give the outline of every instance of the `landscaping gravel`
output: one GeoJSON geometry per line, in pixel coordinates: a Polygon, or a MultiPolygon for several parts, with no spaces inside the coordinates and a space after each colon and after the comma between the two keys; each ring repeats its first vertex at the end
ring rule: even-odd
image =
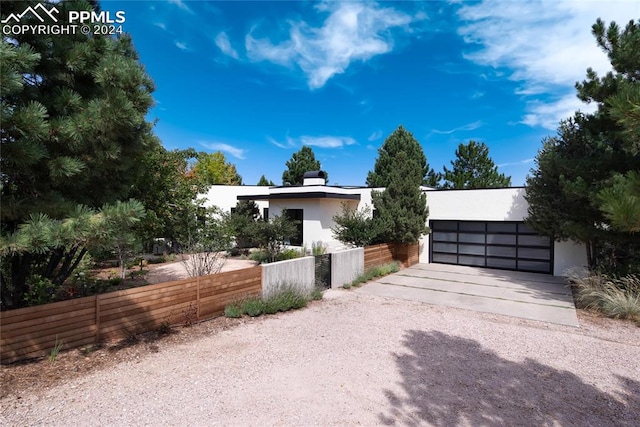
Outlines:
{"type": "Polygon", "coordinates": [[[158,351],[104,370],[86,374],[52,388],[10,395],[2,399],[1,425],[158,426],[218,426],[352,425],[519,426],[636,426],[640,425],[640,328],[631,323],[602,319],[580,313],[580,329],[368,295],[353,291],[326,291],[324,300],[299,311],[247,320],[241,325],[183,344],[160,346],[158,351]]]}

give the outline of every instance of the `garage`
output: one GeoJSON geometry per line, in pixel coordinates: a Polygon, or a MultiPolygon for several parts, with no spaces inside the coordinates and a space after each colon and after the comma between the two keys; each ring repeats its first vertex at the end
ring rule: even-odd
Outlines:
{"type": "Polygon", "coordinates": [[[432,220],[428,223],[431,229],[430,240],[430,261],[436,263],[494,268],[518,271],[545,273],[551,274],[553,270],[553,246],[550,238],[538,234],[523,222],[511,221],[468,221],[432,220]]]}

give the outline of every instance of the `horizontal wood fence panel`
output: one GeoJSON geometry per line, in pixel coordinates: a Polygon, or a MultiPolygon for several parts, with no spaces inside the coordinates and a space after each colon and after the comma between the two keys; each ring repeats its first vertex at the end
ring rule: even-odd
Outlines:
{"type": "MultiPolygon", "coordinates": [[[[23,335],[19,339],[8,344],[7,347],[16,350],[20,350],[25,349],[30,350],[32,347],[37,350],[45,350],[49,351],[54,347],[56,340],[65,344],[69,342],[90,337],[95,337],[96,329],[95,325],[85,322],[75,329],[59,330],[54,334],[49,333],[41,334],[37,332],[23,335]]],[[[3,344],[3,352],[6,350],[3,344]]]]}
{"type": "Polygon", "coordinates": [[[3,337],[10,338],[18,338],[29,335],[34,336],[39,335],[39,336],[58,333],[58,332],[62,331],[78,329],[87,323],[92,324],[95,322],[95,313],[87,312],[80,315],[58,320],[54,322],[48,322],[34,325],[33,323],[29,326],[17,329],[3,330],[3,337]]]}
{"type": "Polygon", "coordinates": [[[79,307],[91,306],[95,304],[95,296],[86,297],[64,301],[30,307],[21,308],[13,310],[3,311],[0,312],[0,325],[5,325],[10,324],[24,320],[30,320],[35,317],[42,318],[47,316],[70,312],[79,307]]]}
{"type": "Polygon", "coordinates": [[[195,306],[191,303],[183,303],[161,309],[116,319],[106,322],[100,324],[100,332],[101,338],[124,338],[132,334],[140,333],[147,329],[160,326],[164,321],[171,325],[184,324],[185,310],[191,307],[195,306]]]}
{"type": "Polygon", "coordinates": [[[184,283],[168,282],[165,287],[158,287],[158,285],[151,285],[156,289],[152,290],[145,289],[146,286],[131,289],[123,291],[117,291],[117,295],[113,295],[109,293],[101,295],[101,304],[105,306],[112,304],[116,304],[122,301],[126,301],[132,298],[141,299],[148,298],[152,299],[158,295],[169,293],[179,293],[191,289],[195,289],[196,285],[196,280],[191,278],[192,282],[188,283],[184,283]]]}
{"type": "Polygon", "coordinates": [[[200,298],[207,298],[212,297],[226,293],[230,291],[233,292],[251,291],[256,288],[261,289],[261,278],[259,277],[257,278],[244,280],[238,283],[228,284],[220,284],[215,286],[211,286],[204,289],[201,286],[200,293],[200,298]]]}
{"type": "Polygon", "coordinates": [[[32,307],[0,312],[0,363],[8,363],[27,358],[47,356],[56,343],[56,337],[63,345],[64,350],[95,343],[103,339],[125,338],[130,335],[157,327],[165,322],[176,325],[205,319],[219,315],[229,303],[249,296],[260,295],[262,288],[262,270],[260,266],[251,268],[151,285],[32,307]]]}
{"type": "Polygon", "coordinates": [[[70,311],[44,317],[42,323],[35,323],[31,320],[27,319],[16,322],[3,322],[1,325],[3,332],[14,334],[17,333],[28,333],[33,328],[40,329],[53,327],[58,325],[71,324],[79,317],[87,315],[95,317],[95,303],[93,303],[88,307],[83,306],[75,311],[70,311]]]}
{"type": "Polygon", "coordinates": [[[129,298],[120,300],[119,303],[115,304],[100,305],[100,316],[116,313],[124,314],[126,312],[133,310],[146,310],[163,307],[175,301],[176,303],[180,303],[186,300],[191,300],[195,301],[197,297],[197,291],[194,285],[193,289],[188,290],[184,290],[180,293],[169,292],[165,293],[160,293],[152,298],[148,296],[141,298],[136,298],[134,295],[129,298]]]}

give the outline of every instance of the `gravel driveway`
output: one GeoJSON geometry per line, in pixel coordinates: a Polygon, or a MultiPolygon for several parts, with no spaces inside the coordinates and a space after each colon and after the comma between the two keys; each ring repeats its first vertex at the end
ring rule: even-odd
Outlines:
{"type": "Polygon", "coordinates": [[[2,425],[102,425],[107,426],[150,425],[210,426],[219,425],[386,425],[589,426],[640,426],[640,329],[633,324],[581,317],[580,328],[567,327],[338,290],[325,293],[325,300],[300,311],[246,321],[243,325],[185,344],[162,347],[158,353],[79,378],[52,389],[2,400],[2,425]]]}

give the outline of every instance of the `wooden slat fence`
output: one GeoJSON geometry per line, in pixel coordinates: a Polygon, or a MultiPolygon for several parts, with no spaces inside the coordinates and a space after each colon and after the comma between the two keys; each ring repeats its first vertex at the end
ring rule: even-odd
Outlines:
{"type": "Polygon", "coordinates": [[[394,261],[394,252],[395,244],[391,243],[382,244],[367,246],[364,249],[364,267],[365,271],[373,267],[389,263],[394,261]]]}
{"type": "Polygon", "coordinates": [[[369,269],[373,267],[389,263],[395,260],[400,262],[403,268],[405,268],[417,264],[419,261],[419,243],[410,244],[384,243],[382,244],[367,246],[364,249],[364,266],[365,270],[369,269]]]}
{"type": "Polygon", "coordinates": [[[246,269],[158,284],[32,307],[0,312],[0,363],[9,363],[19,360],[47,355],[56,344],[61,341],[65,350],[110,339],[122,338],[158,327],[164,322],[173,325],[189,323],[214,317],[221,314],[228,303],[252,295],[260,295],[262,290],[260,265],[246,269]]]}

